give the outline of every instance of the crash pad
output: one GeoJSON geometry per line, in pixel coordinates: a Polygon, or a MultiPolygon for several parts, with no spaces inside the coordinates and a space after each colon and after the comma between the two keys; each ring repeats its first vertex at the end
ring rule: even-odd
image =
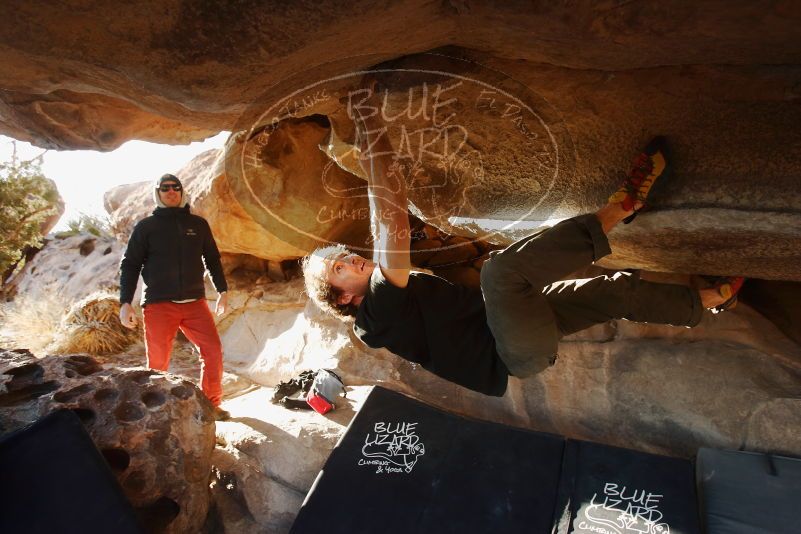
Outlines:
{"type": "Polygon", "coordinates": [[[655,455],[547,434],[459,416],[381,387],[375,387],[331,454],[311,488],[293,526],[291,533],[338,532],[424,533],[457,532],[596,534],[699,534],[693,465],[689,460],[655,455]]]}
{"type": "Polygon", "coordinates": [[[700,534],[697,506],[693,465],[690,460],[652,454],[585,441],[568,440],[565,448],[555,522],[557,534],[700,534]]]}
{"type": "Polygon", "coordinates": [[[698,453],[696,459],[697,478],[702,519],[708,534],[796,534],[801,531],[801,459],[763,453],[702,448],[698,453]]]}
{"type": "Polygon", "coordinates": [[[0,533],[52,534],[56,532],[67,534],[141,534],[133,509],[125,497],[116,479],[78,417],[72,410],[58,410],[44,417],[31,425],[0,437],[0,533]]]}
{"type": "Polygon", "coordinates": [[[457,416],[382,387],[375,387],[329,457],[308,495],[290,532],[297,533],[322,532],[330,533],[379,532],[383,534],[395,533],[489,532],[498,533],[548,532],[551,527],[564,444],[562,437],[457,416]]]}

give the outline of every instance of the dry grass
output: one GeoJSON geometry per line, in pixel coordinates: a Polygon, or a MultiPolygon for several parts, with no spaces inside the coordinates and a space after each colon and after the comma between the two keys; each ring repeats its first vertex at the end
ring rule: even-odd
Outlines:
{"type": "Polygon", "coordinates": [[[4,348],[26,348],[38,355],[43,355],[46,348],[53,340],[67,305],[58,295],[49,294],[35,298],[29,298],[19,297],[11,302],[3,303],[0,309],[0,345],[4,348]]]}
{"type": "Polygon", "coordinates": [[[141,337],[139,329],[129,329],[122,326],[119,320],[119,304],[117,296],[110,293],[95,293],[75,303],[62,320],[49,351],[59,353],[86,353],[94,355],[102,355],[115,354],[122,352],[141,337]]]}

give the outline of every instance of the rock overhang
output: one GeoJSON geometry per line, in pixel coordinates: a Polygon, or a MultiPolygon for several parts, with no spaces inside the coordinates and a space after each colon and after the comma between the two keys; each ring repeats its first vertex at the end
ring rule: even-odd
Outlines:
{"type": "MultiPolygon", "coordinates": [[[[471,123],[472,142],[485,163],[486,176],[427,196],[411,192],[414,214],[454,233],[472,237],[471,219],[548,221],[600,207],[633,154],[652,133],[670,136],[675,173],[655,204],[659,211],[641,217],[649,225],[634,225],[612,235],[613,245],[623,244],[623,252],[607,260],[610,267],[643,267],[685,272],[690,267],[714,274],[731,273],[799,281],[794,252],[801,244],[796,231],[801,205],[801,131],[801,40],[797,29],[801,11],[791,2],[666,6],[657,2],[593,4],[552,3],[542,4],[472,2],[360,4],[269,5],[241,2],[235,8],[175,1],[137,9],[103,3],[76,12],[67,5],[19,8],[0,27],[0,44],[6,51],[4,92],[0,98],[0,129],[49,147],[111,149],[130,137],[180,143],[254,122],[254,104],[264,106],[318,80],[391,62],[395,66],[418,62],[426,49],[463,67],[466,63],[499,74],[534,95],[537,114],[560,131],[558,178],[543,203],[542,180],[532,179],[536,151],[491,124],[482,130],[479,119],[471,123]],[[442,217],[458,198],[470,200],[470,207],[455,217],[442,217]],[[111,24],[92,24],[105,17],[111,24]]],[[[293,120],[316,114],[327,118],[346,149],[353,132],[341,98],[297,112],[293,120]]],[[[300,254],[311,248],[305,243],[282,248],[284,255],[300,254]]],[[[509,231],[492,236],[497,245],[511,242],[515,232],[509,231]]],[[[238,193],[225,201],[239,203],[247,213],[249,202],[238,193]]],[[[395,97],[409,87],[396,78],[395,97]]],[[[358,176],[358,167],[339,165],[358,176]]]]}

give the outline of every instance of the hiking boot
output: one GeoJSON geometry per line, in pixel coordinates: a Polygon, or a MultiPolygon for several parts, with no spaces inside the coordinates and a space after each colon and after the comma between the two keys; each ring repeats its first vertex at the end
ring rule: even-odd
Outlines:
{"type": "Polygon", "coordinates": [[[664,137],[658,136],[652,139],[641,153],[636,157],[626,178],[623,182],[619,190],[609,197],[609,203],[620,203],[625,210],[636,210],[633,214],[622,221],[627,224],[631,222],[639,212],[647,209],[647,198],[657,179],[666,172],[668,164],[666,154],[666,141],[664,137]]]}
{"type": "Polygon", "coordinates": [[[723,311],[734,309],[738,301],[738,294],[746,278],[737,276],[733,276],[731,277],[723,277],[713,286],[717,289],[721,296],[728,300],[712,309],[713,313],[719,313],[723,311]]]}
{"type": "Polygon", "coordinates": [[[230,419],[230,413],[223,409],[218,406],[214,408],[214,417],[216,421],[226,421],[230,419]]]}

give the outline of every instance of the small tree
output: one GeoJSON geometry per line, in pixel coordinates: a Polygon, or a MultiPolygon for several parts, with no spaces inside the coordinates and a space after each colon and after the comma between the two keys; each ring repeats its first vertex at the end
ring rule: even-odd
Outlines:
{"type": "Polygon", "coordinates": [[[42,237],[41,230],[43,223],[56,212],[59,195],[53,183],[44,176],[41,169],[42,155],[30,160],[23,161],[18,158],[16,152],[16,144],[10,162],[0,163],[0,274],[4,274],[19,261],[26,248],[41,246],[42,237]]]}

